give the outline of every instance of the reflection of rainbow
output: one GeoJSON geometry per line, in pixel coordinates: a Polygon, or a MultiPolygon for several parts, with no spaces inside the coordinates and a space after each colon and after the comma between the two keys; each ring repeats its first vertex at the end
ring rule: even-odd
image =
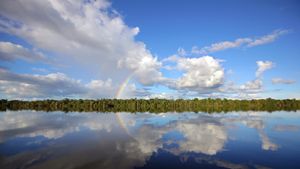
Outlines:
{"type": "Polygon", "coordinates": [[[124,122],[122,118],[122,116],[120,112],[116,112],[118,113],[114,113],[116,114],[116,119],[117,117],[118,123],[119,123],[121,128],[124,129],[125,132],[130,136],[131,136],[127,128],[125,123],[124,122]]]}
{"type": "MultiPolygon", "coordinates": [[[[129,75],[120,86],[118,90],[117,91],[116,96],[115,96],[117,99],[122,97],[122,95],[128,84],[128,83],[133,75],[133,73],[129,75]]],[[[120,125],[128,135],[132,137],[129,132],[127,128],[125,123],[124,122],[122,118],[122,116],[120,112],[115,113],[116,115],[116,117],[120,125]]]]}

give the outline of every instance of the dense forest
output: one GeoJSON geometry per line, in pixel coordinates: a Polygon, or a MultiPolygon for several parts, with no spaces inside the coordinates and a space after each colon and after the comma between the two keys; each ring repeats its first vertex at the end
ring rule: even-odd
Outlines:
{"type": "Polygon", "coordinates": [[[27,110],[50,111],[62,111],[69,112],[73,111],[84,112],[132,112],[184,112],[188,111],[197,112],[217,112],[240,111],[279,111],[277,110],[293,111],[300,110],[300,100],[293,99],[277,100],[269,98],[268,99],[246,100],[215,99],[192,99],[188,100],[182,99],[173,100],[163,99],[151,99],[147,100],[143,99],[111,99],[89,100],[81,100],[83,99],[75,100],[68,99],[58,100],[39,100],[35,101],[9,100],[4,99],[0,100],[0,107],[1,111],[12,110],[27,110]]]}

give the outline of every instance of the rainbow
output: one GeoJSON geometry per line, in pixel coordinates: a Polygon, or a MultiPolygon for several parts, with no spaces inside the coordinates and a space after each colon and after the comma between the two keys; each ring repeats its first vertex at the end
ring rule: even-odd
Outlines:
{"type": "Polygon", "coordinates": [[[121,98],[123,93],[127,86],[129,82],[133,75],[133,73],[131,73],[124,81],[120,86],[117,91],[115,97],[117,98],[121,98]]]}
{"type": "MultiPolygon", "coordinates": [[[[120,86],[117,91],[115,97],[116,98],[118,99],[122,97],[122,95],[128,84],[133,75],[133,73],[129,75],[120,86]]],[[[126,126],[125,122],[123,121],[122,114],[119,112],[117,112],[116,114],[115,112],[117,120],[120,125],[128,135],[134,139],[131,135],[129,131],[126,126]]]]}

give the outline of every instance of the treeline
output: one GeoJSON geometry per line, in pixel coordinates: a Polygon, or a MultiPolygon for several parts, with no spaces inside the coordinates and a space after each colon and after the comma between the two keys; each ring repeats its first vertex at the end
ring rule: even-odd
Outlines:
{"type": "Polygon", "coordinates": [[[280,110],[291,111],[295,111],[300,109],[300,100],[293,99],[277,100],[269,98],[268,99],[250,100],[240,100],[218,99],[194,99],[190,100],[180,99],[175,100],[161,99],[151,99],[147,100],[143,99],[112,99],[90,100],[81,100],[83,99],[75,100],[71,99],[57,100],[41,100],[35,101],[9,100],[0,100],[0,108],[2,111],[11,110],[26,110],[49,111],[63,111],[68,112],[72,111],[85,112],[133,112],[184,112],[188,111],[197,112],[218,112],[241,111],[276,111],[280,110]]]}

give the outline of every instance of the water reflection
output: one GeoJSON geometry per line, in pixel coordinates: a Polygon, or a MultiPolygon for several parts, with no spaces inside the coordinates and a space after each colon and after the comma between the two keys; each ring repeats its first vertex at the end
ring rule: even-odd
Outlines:
{"type": "Polygon", "coordinates": [[[0,168],[114,168],[122,168],[126,169],[135,168],[197,168],[201,167],[208,168],[260,168],[264,167],[275,168],[282,168],[288,165],[292,168],[299,168],[300,164],[294,160],[300,153],[300,113],[276,112],[272,113],[260,112],[248,112],[219,114],[193,113],[165,113],[161,114],[141,113],[134,114],[128,113],[71,113],[53,112],[49,113],[28,111],[0,113],[0,168]],[[274,161],[277,157],[281,160],[274,161]]]}

